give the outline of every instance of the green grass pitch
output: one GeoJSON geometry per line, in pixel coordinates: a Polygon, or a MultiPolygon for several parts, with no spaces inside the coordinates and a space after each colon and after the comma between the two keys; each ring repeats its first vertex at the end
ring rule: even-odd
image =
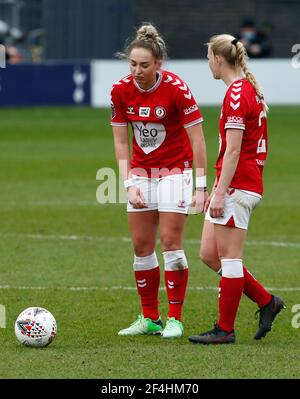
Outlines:
{"type": "MultiPolygon", "coordinates": [[[[292,327],[292,319],[298,315],[292,311],[294,305],[300,303],[300,284],[299,261],[300,257],[299,202],[300,191],[298,174],[300,141],[299,130],[300,107],[271,107],[269,118],[269,155],[265,170],[265,197],[252,217],[244,257],[246,265],[260,281],[285,300],[287,307],[278,317],[271,332],[261,342],[253,339],[257,326],[254,316],[256,305],[246,298],[242,299],[236,322],[237,341],[235,345],[215,346],[199,346],[188,343],[187,336],[210,328],[217,317],[217,293],[218,277],[198,260],[198,245],[204,216],[189,216],[185,236],[185,250],[189,260],[190,272],[189,285],[183,315],[185,335],[182,339],[165,342],[158,336],[118,337],[117,332],[135,320],[140,308],[132,271],[132,254],[124,205],[98,205],[95,198],[97,186],[96,171],[103,167],[116,167],[108,111],[88,108],[32,108],[0,110],[0,302],[6,309],[6,328],[0,328],[0,378],[175,378],[198,379],[207,378],[300,378],[300,328],[292,327]],[[18,314],[28,306],[44,306],[53,313],[58,323],[58,337],[48,348],[40,349],[21,347],[14,335],[14,323],[18,314]]],[[[219,109],[203,107],[204,127],[208,153],[208,175],[210,185],[214,179],[214,164],[218,147],[218,123],[219,109]]],[[[166,319],[167,301],[163,278],[161,278],[160,302],[162,317],[166,319]]],[[[159,243],[156,251],[162,261],[159,243]]]]}

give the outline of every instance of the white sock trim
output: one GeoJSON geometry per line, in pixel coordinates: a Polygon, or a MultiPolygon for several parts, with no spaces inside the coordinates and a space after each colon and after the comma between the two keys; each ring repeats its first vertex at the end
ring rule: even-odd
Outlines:
{"type": "Polygon", "coordinates": [[[150,270],[156,268],[158,265],[158,261],[157,257],[156,252],[153,252],[151,255],[143,257],[139,257],[135,255],[134,256],[134,260],[133,267],[134,271],[146,270],[150,270]]]}
{"type": "Polygon", "coordinates": [[[244,276],[243,269],[243,263],[242,259],[221,259],[222,273],[222,277],[231,278],[241,278],[244,276]]]}
{"type": "Polygon", "coordinates": [[[173,271],[187,269],[188,267],[187,258],[186,258],[184,250],[177,250],[173,251],[167,251],[163,252],[164,264],[164,269],[167,271],[173,271]]]}

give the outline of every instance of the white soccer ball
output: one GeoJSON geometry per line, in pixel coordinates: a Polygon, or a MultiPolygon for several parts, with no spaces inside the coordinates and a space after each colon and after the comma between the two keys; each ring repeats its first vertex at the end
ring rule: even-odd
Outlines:
{"type": "Polygon", "coordinates": [[[19,342],[26,346],[35,347],[44,347],[50,344],[54,339],[57,333],[57,324],[55,319],[53,315],[47,310],[43,308],[39,307],[30,307],[21,312],[17,319],[15,323],[15,334],[19,342]]]}

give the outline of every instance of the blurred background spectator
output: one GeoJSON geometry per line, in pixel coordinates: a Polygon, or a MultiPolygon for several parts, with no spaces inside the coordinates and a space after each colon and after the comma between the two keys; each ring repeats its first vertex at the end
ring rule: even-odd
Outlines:
{"type": "Polygon", "coordinates": [[[22,62],[33,62],[38,57],[33,57],[32,52],[35,51],[35,41],[31,40],[35,29],[39,28],[43,23],[43,12],[44,0],[0,0],[0,43],[5,46],[7,63],[12,64],[16,64],[22,62]]]}
{"type": "Polygon", "coordinates": [[[250,58],[264,58],[269,57],[272,53],[272,48],[270,42],[271,25],[265,23],[261,29],[257,29],[256,24],[254,19],[250,17],[245,17],[242,22],[240,29],[240,31],[237,35],[237,37],[244,45],[250,58]]]}
{"type": "Polygon", "coordinates": [[[299,30],[300,0],[242,0],[233,0],[229,2],[217,0],[204,1],[194,0],[116,0],[0,0],[0,42],[9,48],[11,62],[39,62],[47,60],[102,59],[113,59],[115,53],[123,48],[124,41],[133,34],[134,27],[139,26],[142,21],[150,21],[158,26],[168,44],[168,52],[170,59],[197,59],[206,57],[206,48],[204,44],[208,41],[211,35],[226,32],[235,34],[239,31],[240,38],[246,45],[250,58],[274,57],[279,58],[290,58],[292,45],[299,42],[299,30]],[[249,17],[243,19],[246,11],[249,17]]]}

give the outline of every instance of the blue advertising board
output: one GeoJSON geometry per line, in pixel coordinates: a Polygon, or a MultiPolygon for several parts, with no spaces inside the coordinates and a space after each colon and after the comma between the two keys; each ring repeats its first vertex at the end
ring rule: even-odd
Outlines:
{"type": "Polygon", "coordinates": [[[80,62],[76,63],[71,63],[29,64],[7,65],[5,69],[0,69],[0,106],[11,106],[66,105],[89,105],[91,101],[91,94],[90,63],[86,62],[80,62]]]}

